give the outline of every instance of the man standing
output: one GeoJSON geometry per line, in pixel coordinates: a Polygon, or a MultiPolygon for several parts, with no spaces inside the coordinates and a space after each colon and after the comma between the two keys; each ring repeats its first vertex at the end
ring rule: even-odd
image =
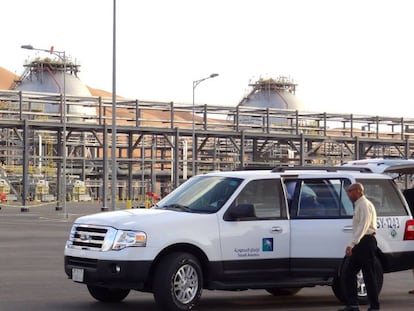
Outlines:
{"type": "Polygon", "coordinates": [[[377,283],[374,265],[377,247],[377,242],[375,236],[377,228],[377,220],[375,206],[368,200],[364,194],[364,188],[362,184],[358,183],[354,183],[349,186],[347,190],[347,194],[349,198],[354,204],[354,215],[352,220],[353,230],[352,240],[346,250],[346,256],[348,256],[348,266],[345,272],[346,300],[346,307],[339,311],[359,311],[357,296],[357,281],[356,276],[358,271],[362,269],[368,297],[370,304],[368,311],[379,310],[379,303],[377,283]]]}

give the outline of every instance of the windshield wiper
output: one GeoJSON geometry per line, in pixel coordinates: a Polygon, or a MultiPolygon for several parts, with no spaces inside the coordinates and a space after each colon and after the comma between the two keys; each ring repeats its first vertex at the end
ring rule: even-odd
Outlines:
{"type": "Polygon", "coordinates": [[[158,208],[163,208],[167,209],[178,210],[188,212],[192,212],[194,211],[190,208],[186,206],[179,204],[169,204],[171,205],[166,205],[158,208]]]}

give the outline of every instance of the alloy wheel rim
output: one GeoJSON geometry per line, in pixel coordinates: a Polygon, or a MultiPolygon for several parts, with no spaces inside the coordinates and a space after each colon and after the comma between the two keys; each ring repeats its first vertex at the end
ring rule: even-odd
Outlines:
{"type": "Polygon", "coordinates": [[[196,271],[193,266],[187,264],[180,267],[174,276],[173,283],[173,291],[176,298],[181,304],[186,304],[192,301],[195,297],[197,293],[198,287],[198,276],[196,271]]]}

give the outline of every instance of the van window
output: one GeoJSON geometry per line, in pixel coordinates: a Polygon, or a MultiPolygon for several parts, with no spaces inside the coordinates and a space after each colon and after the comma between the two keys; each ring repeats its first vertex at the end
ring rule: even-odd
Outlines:
{"type": "MultiPolygon", "coordinates": [[[[291,205],[291,217],[310,218],[328,218],[349,217],[353,215],[353,207],[352,203],[347,196],[345,189],[350,183],[348,180],[335,178],[337,179],[311,179],[297,180],[295,195],[291,205]]],[[[289,180],[284,183],[287,185],[293,181],[289,180]]]]}
{"type": "Polygon", "coordinates": [[[402,198],[399,192],[398,192],[396,184],[392,180],[386,179],[360,179],[357,181],[364,185],[365,195],[375,206],[377,212],[377,216],[404,216],[408,215],[403,203],[402,198]]]}
{"type": "Polygon", "coordinates": [[[242,204],[252,204],[254,208],[256,219],[273,219],[286,218],[285,202],[280,179],[264,179],[260,180],[254,180],[248,183],[239,194],[234,203],[236,206],[242,204]]]}

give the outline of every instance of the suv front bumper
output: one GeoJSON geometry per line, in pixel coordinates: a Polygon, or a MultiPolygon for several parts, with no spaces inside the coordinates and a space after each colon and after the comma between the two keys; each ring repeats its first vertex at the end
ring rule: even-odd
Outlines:
{"type": "Polygon", "coordinates": [[[149,273],[151,265],[151,261],[125,261],[103,260],[83,258],[79,257],[65,256],[64,264],[66,273],[70,279],[73,279],[74,281],[91,285],[106,287],[141,290],[146,290],[149,273]],[[74,279],[73,272],[74,270],[82,272],[82,279],[74,279]]]}

